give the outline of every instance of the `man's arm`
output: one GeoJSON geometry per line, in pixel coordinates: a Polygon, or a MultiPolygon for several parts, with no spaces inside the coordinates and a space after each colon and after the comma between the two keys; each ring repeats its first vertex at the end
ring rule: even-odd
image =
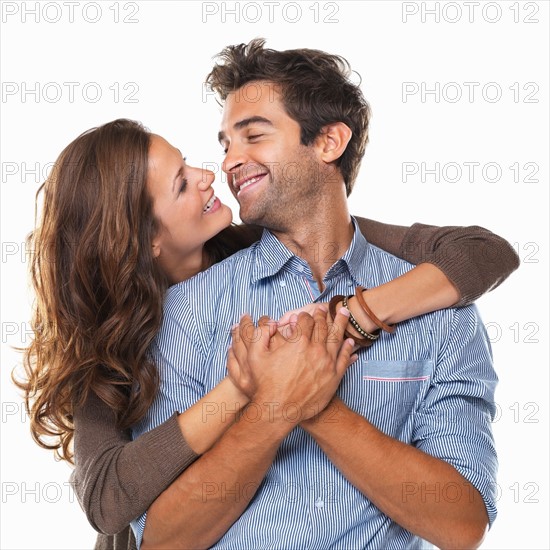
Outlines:
{"type": "MultiPolygon", "coordinates": [[[[217,443],[182,474],[167,490],[163,492],[148,510],[141,548],[194,548],[209,547],[221,537],[242,513],[255,493],[273,460],[280,443],[300,421],[323,409],[334,394],[350,360],[353,341],[348,339],[341,348],[343,330],[348,320],[348,312],[343,309],[335,319],[335,329],[330,332],[326,320],[326,310],[321,309],[312,317],[301,313],[293,330],[286,340],[280,333],[273,334],[276,324],[269,329],[266,318],[261,325],[261,339],[257,340],[264,354],[261,371],[252,377],[245,361],[228,363],[229,372],[249,382],[243,383],[251,392],[255,409],[253,415],[244,414],[222,437],[217,443]],[[302,415],[291,420],[284,413],[286,403],[297,404],[302,415]]],[[[241,321],[240,332],[241,342],[250,336],[251,319],[246,317],[241,321]]]]}
{"type": "Polygon", "coordinates": [[[260,396],[250,417],[255,421],[249,421],[246,413],[225,433],[217,444],[179,476],[171,486],[158,497],[148,510],[141,550],[158,549],[170,549],[207,548],[219,540],[244,511],[259,486],[274,458],[279,445],[294,426],[282,418],[269,402],[264,402],[260,396]]]}
{"type": "MultiPolygon", "coordinates": [[[[404,528],[442,548],[476,547],[481,543],[488,524],[494,517],[494,489],[496,460],[490,427],[490,416],[494,409],[493,398],[496,376],[492,370],[490,352],[484,336],[481,322],[472,307],[455,312],[450,336],[436,368],[430,389],[420,410],[415,412],[415,441],[408,445],[388,436],[336,399],[317,417],[300,425],[313,437],[342,474],[381,510],[404,528]],[[330,422],[323,422],[324,415],[330,415],[330,422]]],[[[387,406],[400,406],[396,403],[387,406]]]]}
{"type": "Polygon", "coordinates": [[[477,548],[484,537],[488,521],[486,509],[479,492],[449,464],[384,434],[362,417],[345,406],[340,400],[336,399],[321,415],[320,420],[309,427],[302,425],[315,439],[319,445],[342,474],[384,513],[404,528],[442,548],[477,548]],[[330,414],[331,423],[323,423],[322,416],[330,414]],[[448,487],[452,500],[446,499],[445,495],[448,487]]]}

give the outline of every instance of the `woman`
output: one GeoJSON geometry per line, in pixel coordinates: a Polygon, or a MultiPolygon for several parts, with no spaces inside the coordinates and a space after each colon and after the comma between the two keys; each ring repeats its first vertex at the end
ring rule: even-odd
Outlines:
{"type": "MultiPolygon", "coordinates": [[[[17,383],[24,390],[34,439],[70,462],[73,458],[71,446],[74,437],[75,470],[73,479],[79,500],[95,529],[113,535],[124,529],[130,520],[144,512],[151,503],[197,456],[211,447],[232,421],[215,414],[202,418],[202,404],[227,403],[227,411],[244,406],[247,400],[227,378],[197,404],[132,442],[129,428],[144,416],[158,388],[157,370],[146,353],[161,323],[163,295],[168,285],[188,278],[259,238],[259,228],[231,225],[231,212],[212,194],[213,173],[187,166],[176,148],[133,121],[117,120],[82,134],[62,152],[47,182],[43,185],[44,203],[41,222],[30,238],[34,252],[30,270],[37,297],[33,320],[34,340],[25,353],[26,380],[17,383]]],[[[393,282],[364,292],[364,298],[381,320],[391,324],[438,308],[465,304],[501,282],[518,265],[514,250],[502,239],[481,228],[434,228],[416,225],[409,229],[358,219],[368,240],[413,263],[425,262],[393,282]],[[499,265],[488,263],[485,254],[470,254],[481,246],[498,246],[501,252],[499,265]]],[[[113,539],[99,536],[98,548],[135,544],[127,530],[113,539]]],[[[352,298],[348,306],[367,331],[375,329],[352,298]]]]}

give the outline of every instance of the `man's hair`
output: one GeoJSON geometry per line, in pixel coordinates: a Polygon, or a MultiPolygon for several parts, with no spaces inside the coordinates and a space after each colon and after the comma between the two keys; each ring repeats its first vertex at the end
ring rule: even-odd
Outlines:
{"type": "Polygon", "coordinates": [[[342,57],[311,49],[300,49],[281,51],[264,48],[265,39],[254,39],[248,44],[241,44],[227,47],[217,56],[220,61],[207,76],[206,83],[224,102],[230,93],[253,81],[266,81],[275,84],[280,91],[283,104],[289,116],[300,124],[301,132],[301,143],[306,146],[311,145],[324,126],[337,122],[343,122],[352,130],[352,136],[343,154],[336,162],[344,179],[347,196],[351,193],[368,140],[368,127],[370,116],[370,108],[359,86],[350,81],[351,70],[348,61],[342,57]]]}

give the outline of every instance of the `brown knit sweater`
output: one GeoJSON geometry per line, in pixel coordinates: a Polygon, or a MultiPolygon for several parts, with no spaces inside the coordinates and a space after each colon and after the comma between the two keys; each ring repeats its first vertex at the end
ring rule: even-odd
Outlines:
{"type": "MultiPolygon", "coordinates": [[[[136,548],[133,534],[128,526],[129,522],[143,513],[163,490],[167,488],[177,476],[198,457],[187,444],[179,428],[176,413],[164,423],[132,442],[130,432],[116,429],[113,412],[97,397],[91,396],[83,408],[75,411],[74,419],[75,431],[74,445],[76,466],[71,478],[77,497],[92,526],[99,532],[95,550],[127,550],[136,548]]],[[[413,264],[429,262],[441,269],[458,290],[461,298],[457,306],[467,305],[505,280],[519,266],[519,259],[509,243],[486,229],[477,226],[463,227],[439,227],[417,224],[410,227],[395,226],[356,217],[363,234],[369,242],[413,264]]]]}

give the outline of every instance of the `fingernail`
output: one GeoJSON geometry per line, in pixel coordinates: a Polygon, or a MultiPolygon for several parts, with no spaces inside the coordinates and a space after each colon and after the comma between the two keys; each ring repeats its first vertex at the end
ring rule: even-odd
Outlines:
{"type": "Polygon", "coordinates": [[[328,311],[328,307],[325,305],[320,305],[319,308],[323,313],[327,313],[328,311]]]}
{"type": "Polygon", "coordinates": [[[346,343],[349,345],[353,345],[351,346],[355,345],[355,341],[353,339],[349,338],[346,341],[346,343]]]}
{"type": "Polygon", "coordinates": [[[339,309],[339,312],[340,314],[345,316],[348,317],[350,316],[350,312],[347,308],[343,307],[339,309]]]}

